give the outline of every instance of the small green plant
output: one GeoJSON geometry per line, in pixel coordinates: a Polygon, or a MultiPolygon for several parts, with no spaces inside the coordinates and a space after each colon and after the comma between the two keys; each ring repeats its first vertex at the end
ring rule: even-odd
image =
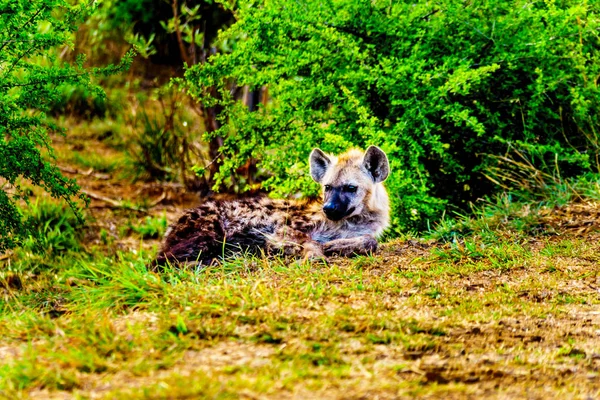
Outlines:
{"type": "Polygon", "coordinates": [[[202,183],[200,177],[191,170],[194,165],[204,159],[205,150],[200,144],[200,135],[192,130],[184,115],[184,107],[185,97],[182,91],[168,85],[153,91],[153,97],[158,103],[159,107],[155,114],[142,110],[140,120],[142,127],[142,132],[134,137],[129,147],[129,152],[133,160],[134,178],[155,179],[165,181],[181,180],[190,189],[196,190],[202,187],[206,189],[207,185],[202,183]]]}
{"type": "Polygon", "coordinates": [[[564,344],[558,351],[558,356],[561,357],[568,357],[579,360],[584,360],[586,357],[586,352],[583,350],[576,348],[573,343],[567,343],[569,344],[564,344]]]}
{"type": "Polygon", "coordinates": [[[480,241],[471,239],[456,239],[448,244],[448,248],[434,248],[432,251],[432,255],[442,261],[456,262],[475,261],[484,257],[485,253],[480,241]]]}
{"type": "Polygon", "coordinates": [[[435,287],[431,287],[425,294],[432,299],[436,300],[441,298],[442,294],[441,290],[439,288],[435,287]]]}
{"type": "Polygon", "coordinates": [[[134,159],[134,166],[138,171],[137,175],[140,176],[146,175],[150,178],[160,180],[173,180],[177,175],[179,160],[181,154],[182,142],[182,135],[179,129],[168,122],[162,123],[155,119],[151,119],[145,111],[142,115],[143,121],[143,132],[135,138],[134,147],[131,152],[134,159]]]}
{"type": "Polygon", "coordinates": [[[34,203],[30,203],[26,214],[27,222],[31,235],[23,244],[23,249],[32,251],[39,254],[55,255],[62,252],[81,250],[81,240],[85,231],[83,228],[83,221],[68,207],[55,201],[38,199],[34,203]]]}
{"type": "Polygon", "coordinates": [[[141,239],[156,239],[161,238],[165,234],[168,224],[167,220],[166,215],[163,214],[162,216],[156,217],[147,216],[143,221],[136,225],[136,224],[129,223],[129,228],[133,231],[140,235],[141,239]]]}

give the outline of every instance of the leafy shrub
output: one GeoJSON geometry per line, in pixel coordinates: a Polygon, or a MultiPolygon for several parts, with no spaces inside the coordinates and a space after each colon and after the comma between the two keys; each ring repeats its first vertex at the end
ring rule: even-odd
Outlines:
{"type": "Polygon", "coordinates": [[[16,204],[19,200],[27,201],[28,194],[21,184],[26,179],[32,184],[40,186],[54,197],[64,199],[75,211],[76,207],[74,199],[79,189],[75,182],[64,177],[53,163],[52,149],[49,144],[48,133],[62,131],[46,117],[46,113],[59,96],[59,87],[63,84],[79,85],[100,94],[102,90],[90,82],[93,75],[107,75],[124,70],[132,58],[132,53],[125,57],[123,64],[102,69],[87,69],[83,67],[84,60],[81,56],[74,65],[67,65],[54,57],[52,50],[59,46],[69,46],[72,42],[72,33],[77,29],[77,25],[93,10],[89,3],[79,4],[64,0],[0,0],[0,251],[14,246],[33,233],[16,204]]]}
{"type": "Polygon", "coordinates": [[[176,177],[180,158],[182,155],[182,146],[185,142],[185,135],[178,126],[170,125],[167,122],[163,123],[154,117],[150,117],[145,111],[142,114],[144,128],[142,133],[134,139],[131,153],[134,159],[134,165],[137,177],[141,175],[147,175],[153,179],[164,180],[172,180],[176,177]]]}
{"type": "Polygon", "coordinates": [[[392,2],[379,0],[286,1],[276,0],[259,4],[241,0],[234,25],[220,35],[221,42],[242,38],[229,53],[213,55],[207,64],[194,66],[186,72],[187,90],[205,106],[221,106],[221,127],[208,138],[223,137],[222,162],[214,187],[224,188],[237,169],[250,159],[259,159],[259,168],[272,174],[262,185],[280,196],[299,192],[315,196],[317,189],[307,173],[306,159],[312,147],[319,146],[325,151],[338,152],[352,146],[380,145],[390,156],[393,173],[387,183],[392,198],[394,231],[425,228],[430,221],[438,218],[450,205],[463,208],[474,199],[493,192],[495,185],[483,174],[498,163],[497,155],[505,155],[509,146],[527,154],[535,167],[556,167],[573,176],[598,164],[598,99],[600,3],[591,1],[518,1],[458,2],[449,0],[392,2]],[[228,86],[233,81],[254,89],[267,86],[272,101],[253,112],[236,101],[228,86]]]}

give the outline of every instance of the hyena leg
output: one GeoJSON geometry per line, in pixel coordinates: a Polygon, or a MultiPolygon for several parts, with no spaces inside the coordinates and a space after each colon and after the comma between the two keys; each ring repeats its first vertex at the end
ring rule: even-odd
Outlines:
{"type": "Polygon", "coordinates": [[[323,251],[326,256],[333,255],[349,256],[354,255],[365,255],[375,251],[378,245],[376,239],[372,236],[368,235],[364,235],[353,238],[333,240],[323,244],[323,251]]]}
{"type": "Polygon", "coordinates": [[[284,253],[282,254],[298,257],[302,257],[305,259],[314,259],[324,257],[321,244],[311,239],[310,236],[300,231],[287,227],[281,227],[276,230],[274,234],[269,236],[267,240],[267,249],[269,253],[284,253]]]}

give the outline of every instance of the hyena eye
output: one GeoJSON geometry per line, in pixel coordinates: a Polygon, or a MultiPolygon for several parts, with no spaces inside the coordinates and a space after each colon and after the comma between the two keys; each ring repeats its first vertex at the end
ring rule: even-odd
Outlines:
{"type": "Polygon", "coordinates": [[[351,185],[345,185],[344,190],[345,191],[351,193],[355,193],[357,190],[358,189],[357,186],[351,185]]]}

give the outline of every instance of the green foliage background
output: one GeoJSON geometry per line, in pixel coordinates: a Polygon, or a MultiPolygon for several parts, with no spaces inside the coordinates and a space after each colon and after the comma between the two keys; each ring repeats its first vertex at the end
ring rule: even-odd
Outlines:
{"type": "Polygon", "coordinates": [[[317,188],[306,173],[308,151],[317,146],[328,152],[340,152],[352,146],[379,145],[389,154],[393,173],[386,183],[393,201],[393,230],[422,229],[449,207],[465,207],[468,202],[495,190],[484,174],[497,160],[492,155],[506,155],[509,148],[518,148],[535,165],[560,168],[566,175],[579,174],[598,164],[598,102],[600,3],[593,1],[462,1],[440,0],[435,2],[350,0],[272,0],[261,2],[241,1],[236,12],[237,22],[219,37],[236,43],[230,53],[214,55],[207,64],[190,67],[185,75],[188,91],[207,106],[222,105],[222,127],[212,135],[224,137],[224,160],[214,186],[226,186],[231,174],[249,158],[259,159],[259,167],[271,174],[263,184],[277,196],[295,193],[316,194],[317,188]],[[230,89],[231,82],[256,88],[266,85],[272,101],[253,113],[234,99],[230,89]]]}
{"type": "MultiPolygon", "coordinates": [[[[177,158],[207,161],[195,168],[204,179],[201,184],[219,190],[255,190],[258,182],[275,196],[318,195],[318,187],[308,176],[307,157],[313,146],[335,153],[354,147],[381,146],[390,156],[393,172],[386,183],[393,201],[393,233],[427,228],[449,210],[461,210],[480,197],[494,193],[511,175],[494,175],[499,162],[523,156],[531,170],[568,177],[599,170],[598,105],[600,4],[593,1],[474,1],[399,2],[356,0],[286,0],[219,2],[195,0],[178,1],[182,42],[178,42],[171,3],[153,0],[119,2],[106,0],[97,12],[94,3],[60,0],[0,1],[0,236],[0,250],[12,246],[33,232],[17,206],[32,194],[18,185],[25,179],[72,204],[78,190],[76,183],[63,177],[55,166],[47,133],[61,132],[50,117],[74,111],[88,118],[106,118],[111,105],[92,77],[122,72],[131,61],[131,53],[118,65],[102,69],[84,68],[84,57],[58,56],[58,50],[73,48],[78,25],[96,13],[76,39],[99,52],[98,58],[113,59],[115,46],[137,43],[150,65],[169,64],[176,72],[186,58],[198,63],[188,66],[184,79],[178,80],[200,104],[195,111],[204,118],[219,116],[218,130],[207,129],[202,157],[185,157],[193,146],[176,145],[176,151],[156,145],[142,132],[138,143],[149,143],[159,156],[177,154],[177,158]],[[239,99],[243,87],[268,93],[268,99],[253,111],[239,99]],[[217,52],[206,61],[203,56],[217,52]]],[[[164,129],[166,135],[176,135],[176,129],[164,129]]],[[[151,67],[138,75],[151,75],[151,67]]]]}
{"type": "Polygon", "coordinates": [[[53,163],[53,155],[47,132],[61,132],[61,128],[45,115],[60,97],[60,86],[66,84],[79,85],[103,97],[103,91],[92,83],[91,77],[95,75],[108,75],[123,71],[131,61],[132,55],[127,55],[121,65],[90,69],[83,66],[85,59],[80,56],[73,66],[59,60],[53,50],[60,46],[72,46],[73,34],[78,26],[93,10],[91,3],[59,0],[0,0],[0,251],[14,246],[25,238],[36,233],[35,222],[25,220],[18,206],[19,201],[27,202],[31,190],[22,189],[23,179],[42,188],[54,197],[64,199],[73,209],[77,209],[74,199],[79,189],[75,182],[64,177],[53,163]]]}

